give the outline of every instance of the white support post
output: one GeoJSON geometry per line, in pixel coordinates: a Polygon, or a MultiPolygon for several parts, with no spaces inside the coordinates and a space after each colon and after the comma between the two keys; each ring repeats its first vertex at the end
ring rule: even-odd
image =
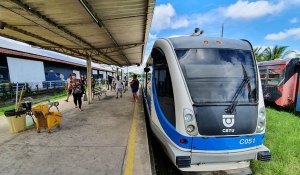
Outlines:
{"type": "Polygon", "coordinates": [[[87,65],[87,81],[88,95],[87,93],[88,97],[88,104],[91,104],[92,100],[91,97],[92,99],[92,90],[91,79],[92,75],[91,62],[91,57],[87,57],[87,63],[86,61],[87,65]]]}

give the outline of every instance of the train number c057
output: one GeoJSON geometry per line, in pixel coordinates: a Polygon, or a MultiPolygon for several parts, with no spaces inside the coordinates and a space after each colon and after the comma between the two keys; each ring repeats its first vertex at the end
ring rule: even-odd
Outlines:
{"type": "Polygon", "coordinates": [[[254,144],[255,142],[255,138],[251,138],[247,139],[240,139],[239,144],[254,144]]]}

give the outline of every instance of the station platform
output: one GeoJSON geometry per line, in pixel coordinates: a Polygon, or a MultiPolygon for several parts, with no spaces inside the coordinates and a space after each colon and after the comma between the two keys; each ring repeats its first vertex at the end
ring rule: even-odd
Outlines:
{"type": "MultiPolygon", "coordinates": [[[[65,102],[64,99],[57,100],[60,104],[58,107],[62,115],[60,128],[53,127],[52,133],[48,133],[47,130],[42,129],[41,133],[37,133],[35,126],[27,127],[25,131],[13,134],[9,133],[9,125],[5,116],[0,116],[0,174],[11,175],[27,175],[46,174],[69,175],[128,175],[132,174],[139,175],[148,175],[155,174],[151,168],[144,111],[141,94],[140,96],[140,103],[131,102],[132,98],[132,91],[126,91],[121,98],[116,99],[114,91],[107,90],[107,97],[102,95],[100,101],[96,96],[92,101],[92,105],[84,101],[82,107],[83,111],[79,111],[74,105],[72,95],[69,99],[69,102],[65,102]]],[[[52,107],[49,111],[57,111],[56,107],[52,107]]]]}

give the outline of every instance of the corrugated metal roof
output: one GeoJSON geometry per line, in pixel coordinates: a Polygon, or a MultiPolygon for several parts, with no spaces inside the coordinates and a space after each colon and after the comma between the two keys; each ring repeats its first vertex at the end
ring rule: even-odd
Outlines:
{"type": "Polygon", "coordinates": [[[52,0],[48,1],[42,0],[0,0],[0,29],[0,36],[9,38],[30,44],[31,45],[85,59],[88,56],[92,57],[92,61],[102,63],[121,66],[137,64],[141,64],[143,57],[153,15],[155,0],[75,0],[52,0]]]}
{"type": "MultiPolygon", "coordinates": [[[[1,37],[0,40],[0,48],[4,48],[10,50],[16,51],[24,53],[52,58],[56,60],[66,61],[70,63],[79,64],[80,64],[84,67],[86,67],[86,60],[81,59],[56,52],[51,51],[37,48],[32,47],[27,44],[25,44],[18,42],[14,42],[9,39],[6,39],[1,37]]],[[[107,66],[102,65],[95,63],[92,62],[92,67],[94,68],[103,69],[108,71],[112,71],[110,70],[112,69],[107,66]]]]}
{"type": "MultiPolygon", "coordinates": [[[[83,61],[72,62],[74,61],[71,59],[58,59],[55,57],[50,57],[39,55],[33,54],[31,53],[18,51],[9,49],[3,48],[0,47],[0,53],[2,53],[10,56],[23,57],[37,60],[48,61],[61,63],[75,66],[84,67],[85,69],[86,65],[83,61]]],[[[94,66],[96,65],[92,66],[92,70],[98,70],[108,72],[116,72],[112,70],[103,69],[105,68],[99,68],[101,67],[97,66],[98,65],[94,66]]]]}

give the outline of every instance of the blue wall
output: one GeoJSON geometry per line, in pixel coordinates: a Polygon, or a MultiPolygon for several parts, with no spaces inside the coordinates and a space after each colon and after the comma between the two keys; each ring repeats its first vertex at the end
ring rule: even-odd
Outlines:
{"type": "Polygon", "coordinates": [[[9,80],[9,74],[8,70],[7,59],[5,55],[4,54],[0,54],[0,82],[5,81],[3,82],[8,82],[9,80]]]}
{"type": "Polygon", "coordinates": [[[76,67],[75,66],[58,63],[46,62],[44,60],[45,77],[46,81],[57,81],[66,80],[69,76],[69,74],[73,73],[73,70],[79,71],[81,75],[82,74],[85,74],[86,77],[86,68],[76,67]]]}

